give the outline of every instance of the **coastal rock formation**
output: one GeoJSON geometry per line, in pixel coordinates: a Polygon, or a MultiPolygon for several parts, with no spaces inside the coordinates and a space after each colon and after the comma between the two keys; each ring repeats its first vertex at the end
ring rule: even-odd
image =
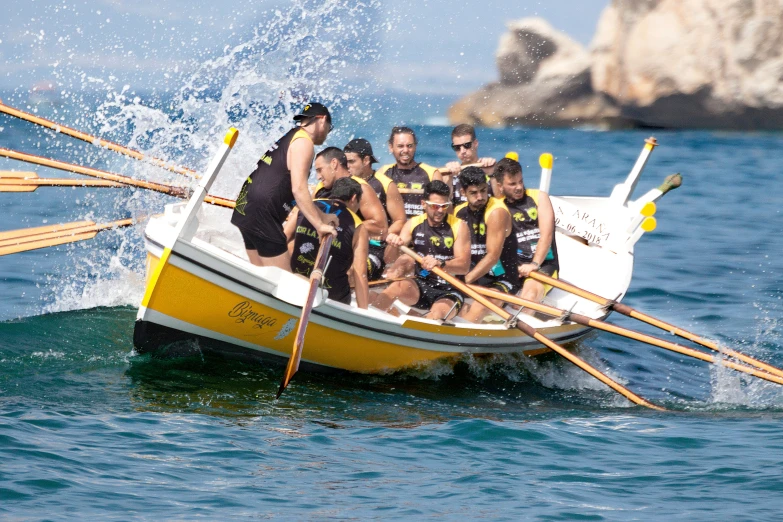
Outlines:
{"type": "Polygon", "coordinates": [[[517,125],[572,126],[582,123],[617,122],[619,110],[608,97],[595,93],[592,87],[590,55],[583,47],[539,18],[528,18],[508,23],[508,31],[502,38],[496,54],[496,59],[501,81],[486,86],[456,103],[449,109],[449,119],[454,122],[470,122],[490,126],[517,125]]]}
{"type": "Polygon", "coordinates": [[[614,0],[602,14],[592,45],[592,77],[594,90],[608,94],[621,105],[623,115],[644,125],[685,128],[783,129],[783,0],[614,0]]]}
{"type": "Polygon", "coordinates": [[[529,18],[510,23],[496,54],[500,80],[458,101],[448,112],[452,122],[471,122],[490,126],[505,125],[575,126],[585,124],[618,127],[716,128],[729,129],[783,129],[783,0],[613,0],[602,15],[589,52],[539,19],[529,18]]]}

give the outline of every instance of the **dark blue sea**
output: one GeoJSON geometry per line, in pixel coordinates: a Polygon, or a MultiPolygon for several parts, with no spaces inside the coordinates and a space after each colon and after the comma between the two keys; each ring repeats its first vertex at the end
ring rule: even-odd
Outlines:
{"type": "MultiPolygon", "coordinates": [[[[609,334],[592,336],[577,347],[580,355],[642,396],[669,409],[664,413],[633,406],[570,364],[557,359],[498,358],[381,376],[325,376],[300,372],[280,400],[274,399],[283,368],[193,355],[177,359],[153,359],[133,353],[134,316],[144,290],[143,216],[160,211],[171,197],[133,189],[40,188],[32,193],[0,193],[0,231],[87,219],[102,221],[137,216],[143,223],[133,228],[103,232],[91,241],[0,258],[0,519],[190,519],[687,520],[780,520],[783,507],[783,387],[609,334]]],[[[783,237],[783,134],[657,131],[658,142],[636,191],[638,197],[675,171],[683,174],[683,186],[658,201],[657,229],[637,244],[634,277],[624,302],[640,310],[778,366],[783,366],[783,237]]],[[[233,198],[258,157],[287,127],[300,98],[264,87],[256,91],[152,93],[119,91],[73,94],[33,106],[22,91],[3,94],[6,103],[179,163],[203,169],[230,124],[240,127],[240,140],[212,193],[233,198]]],[[[480,155],[498,157],[517,150],[529,185],[539,184],[538,154],[554,153],[553,195],[606,195],[627,176],[651,131],[479,129],[480,155]]],[[[352,136],[370,138],[383,163],[392,159],[383,145],[393,124],[411,124],[419,135],[418,159],[438,166],[452,159],[448,127],[438,124],[449,99],[388,92],[353,97],[332,96],[336,127],[326,144],[342,147],[352,136]]],[[[0,114],[0,146],[146,179],[187,182],[155,167],[0,114]]],[[[0,170],[30,170],[45,178],[79,176],[0,158],[0,170]]],[[[674,340],[673,336],[615,314],[611,322],[674,340]]]]}

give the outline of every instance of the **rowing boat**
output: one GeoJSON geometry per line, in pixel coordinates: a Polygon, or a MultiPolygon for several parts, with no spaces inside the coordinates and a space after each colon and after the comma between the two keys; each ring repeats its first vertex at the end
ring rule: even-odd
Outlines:
{"type": "MultiPolygon", "coordinates": [[[[256,267],[247,260],[240,232],[229,225],[231,209],[202,206],[203,199],[230,149],[228,144],[203,176],[199,188],[188,202],[168,205],[164,213],[151,218],[143,234],[147,253],[147,284],[134,329],[134,345],[139,353],[169,354],[173,348],[195,343],[201,351],[231,356],[270,360],[285,364],[292,352],[292,341],[309,286],[307,279],[274,267],[256,267]]],[[[505,322],[474,324],[456,318],[450,321],[435,321],[411,315],[395,316],[370,307],[367,311],[329,299],[327,290],[321,290],[315,301],[306,334],[302,368],[308,370],[343,370],[365,373],[387,373],[430,365],[436,361],[456,361],[468,355],[512,354],[541,355],[550,350],[505,322]]],[[[556,216],[556,238],[559,252],[561,277],[584,289],[619,301],[625,294],[632,278],[634,245],[644,233],[655,228],[654,203],[666,190],[655,189],[631,202],[630,196],[656,142],[650,138],[627,178],[606,197],[551,197],[556,216]]],[[[516,316],[556,343],[571,342],[588,334],[591,328],[568,321],[567,316],[547,319],[523,313],[516,316]]],[[[602,320],[610,313],[606,307],[554,288],[544,299],[547,305],[602,320]]],[[[541,189],[548,192],[553,158],[546,153],[541,160],[542,172],[541,189]]]]}

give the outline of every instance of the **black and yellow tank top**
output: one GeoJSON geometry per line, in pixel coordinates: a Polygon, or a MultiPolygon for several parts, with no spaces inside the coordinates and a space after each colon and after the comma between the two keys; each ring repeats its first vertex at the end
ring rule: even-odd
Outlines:
{"type": "MultiPolygon", "coordinates": [[[[327,199],[319,199],[314,202],[319,209],[328,214],[333,214],[338,217],[337,236],[333,237],[330,252],[332,259],[324,275],[324,287],[328,289],[334,289],[337,294],[342,294],[346,288],[350,293],[350,287],[347,273],[354,260],[353,239],[356,228],[362,223],[361,219],[344,205],[343,201],[327,199]]],[[[318,233],[300,211],[297,220],[297,224],[294,239],[294,247],[291,259],[291,269],[295,273],[309,277],[315,263],[320,246],[318,233]]]]}
{"type": "Polygon", "coordinates": [[[260,159],[255,170],[249,176],[241,188],[231,220],[234,225],[250,231],[264,231],[269,225],[270,220],[281,225],[294,206],[294,197],[292,192],[291,173],[287,163],[287,153],[291,143],[297,139],[303,138],[311,141],[310,135],[299,127],[295,127],[278,140],[260,159]]]}
{"type": "MultiPolygon", "coordinates": [[[[475,267],[477,263],[483,259],[487,252],[486,241],[486,222],[491,213],[495,211],[504,212],[509,212],[502,200],[495,198],[490,198],[485,206],[477,211],[472,211],[467,203],[460,204],[455,210],[455,215],[467,223],[471,236],[471,268],[475,267]]],[[[502,278],[511,282],[518,281],[517,237],[513,229],[509,236],[505,238],[498,263],[489,271],[488,275],[502,278]]]]}
{"type": "Polygon", "coordinates": [[[387,224],[391,224],[392,220],[387,207],[387,196],[388,186],[393,182],[390,178],[382,173],[374,172],[366,181],[373,189],[378,197],[386,213],[387,219],[387,224]]]}
{"type": "MultiPolygon", "coordinates": [[[[422,257],[430,255],[441,261],[446,261],[454,258],[454,245],[458,237],[458,233],[461,220],[448,213],[445,220],[439,225],[433,228],[429,224],[426,214],[422,214],[413,218],[411,222],[411,227],[413,250],[422,257]]],[[[437,286],[449,285],[446,281],[433,273],[422,269],[417,264],[417,276],[437,286]]]]}
{"type": "MultiPolygon", "coordinates": [[[[523,198],[514,202],[507,198],[503,200],[512,217],[512,221],[517,238],[518,260],[520,264],[532,261],[541,234],[538,223],[538,203],[539,191],[535,189],[527,189],[523,198]]],[[[558,259],[555,238],[553,237],[550,249],[544,261],[558,263],[558,259]]]]}
{"type": "Polygon", "coordinates": [[[422,192],[424,185],[433,179],[436,168],[423,163],[420,163],[411,169],[401,169],[395,164],[386,165],[382,167],[376,172],[376,177],[380,174],[390,178],[397,186],[400,190],[404,204],[406,217],[409,218],[423,214],[424,210],[421,203],[423,196],[422,192]]]}

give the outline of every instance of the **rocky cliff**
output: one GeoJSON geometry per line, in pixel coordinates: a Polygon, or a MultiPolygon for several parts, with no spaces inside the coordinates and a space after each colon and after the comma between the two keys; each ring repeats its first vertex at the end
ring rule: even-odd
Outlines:
{"type": "Polygon", "coordinates": [[[529,18],[511,23],[501,41],[496,56],[500,79],[459,101],[449,110],[451,121],[466,121],[487,125],[530,125],[553,126],[595,125],[610,127],[644,126],[679,128],[783,129],[783,0],[613,0],[601,17],[589,51],[539,19],[529,18]]]}

